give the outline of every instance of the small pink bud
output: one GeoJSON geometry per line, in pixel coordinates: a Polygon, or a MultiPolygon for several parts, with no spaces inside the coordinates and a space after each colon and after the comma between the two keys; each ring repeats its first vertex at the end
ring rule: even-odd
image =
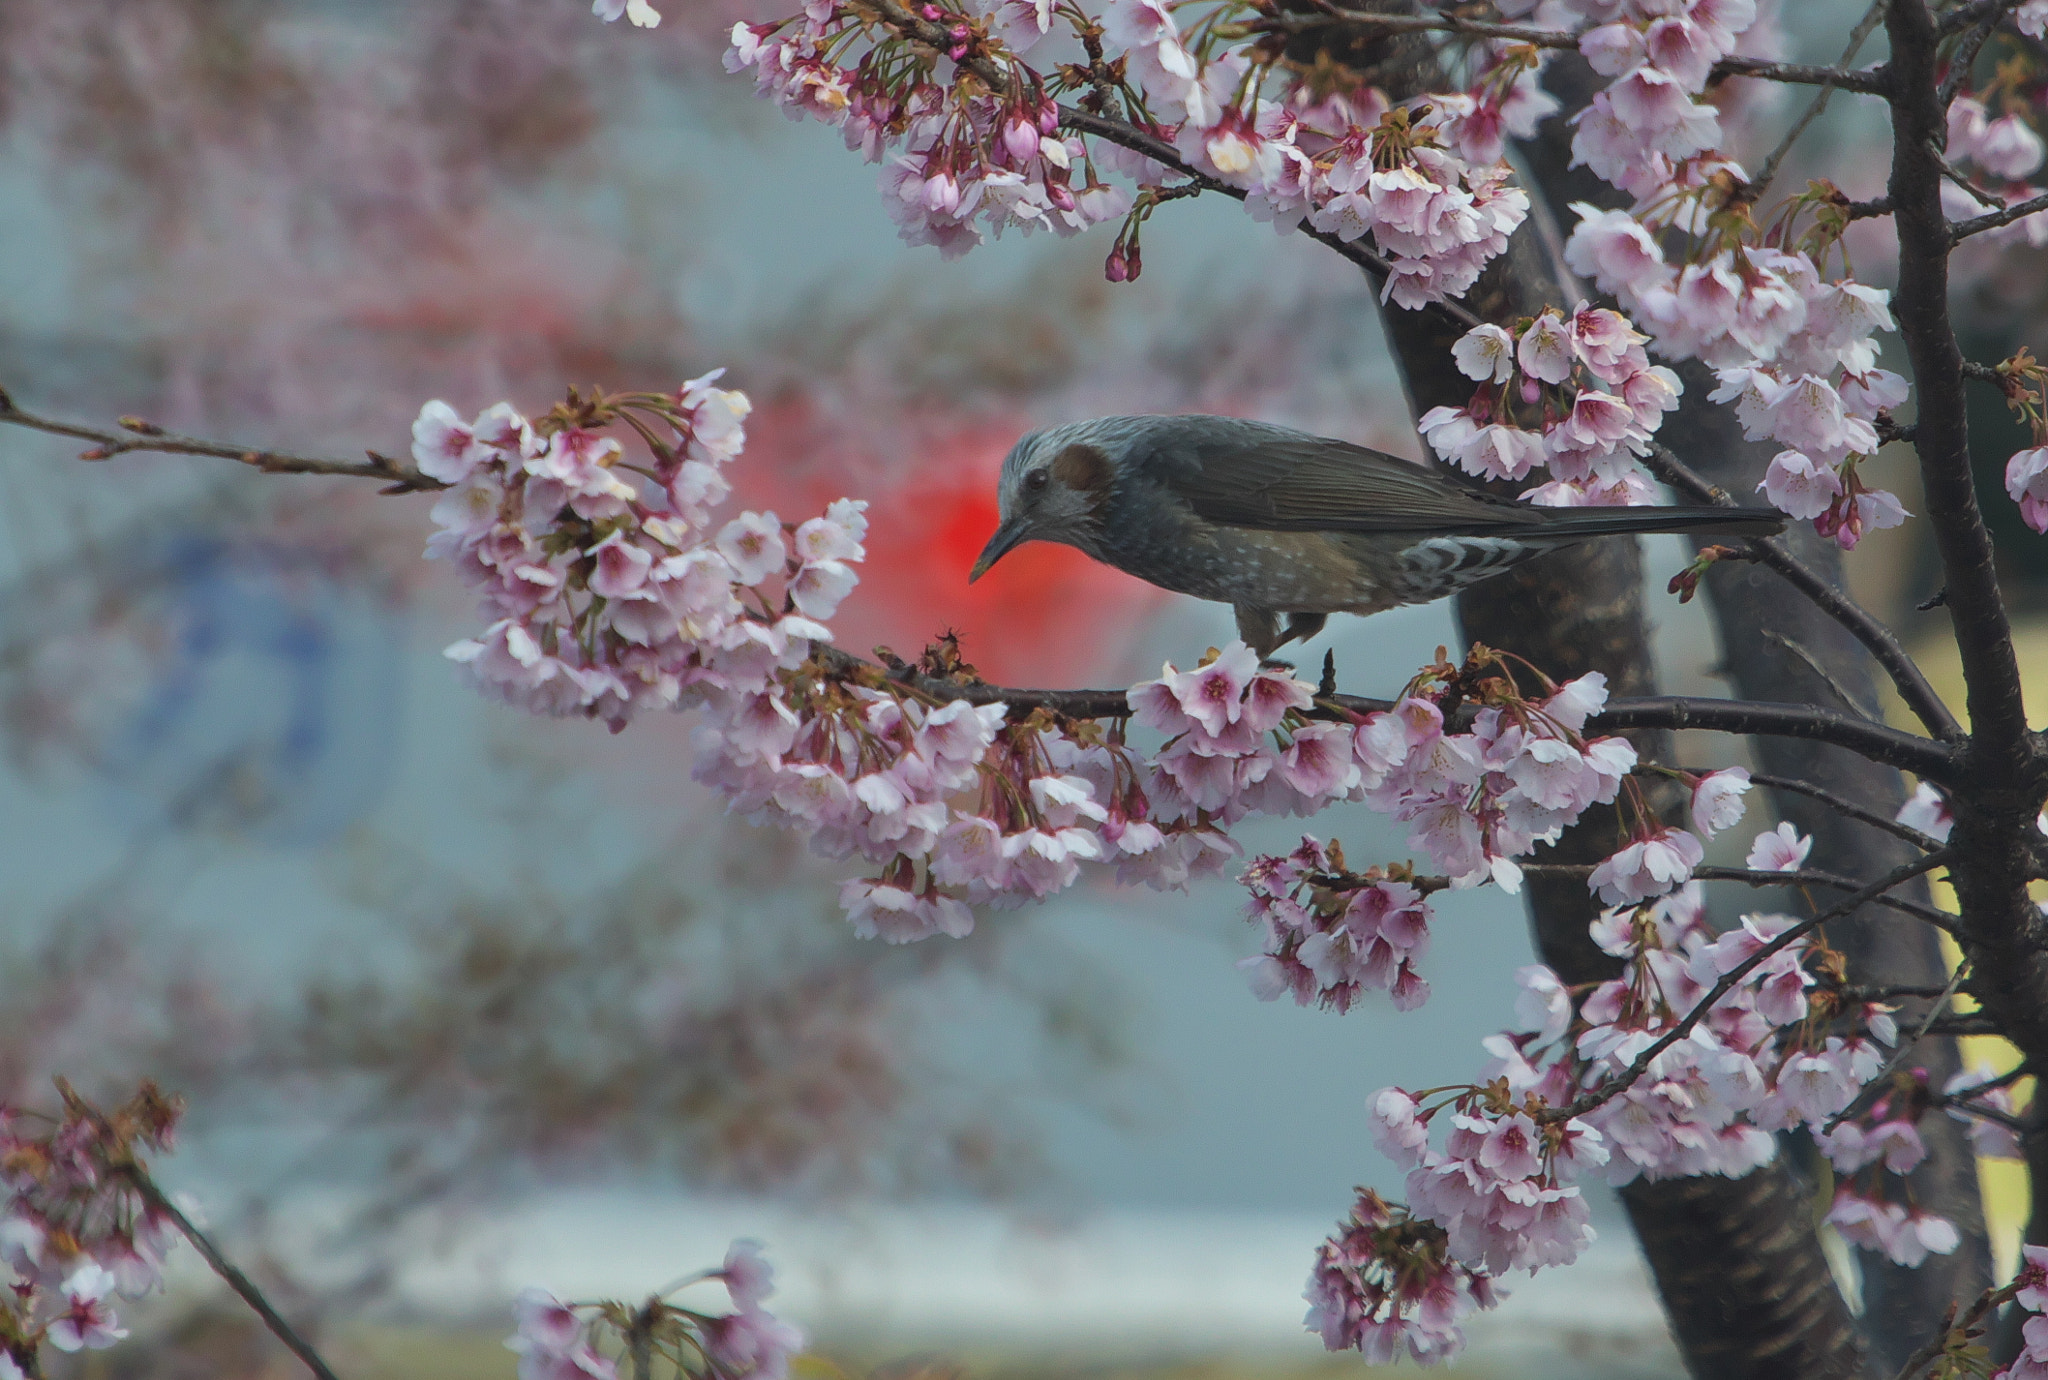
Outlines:
{"type": "Polygon", "coordinates": [[[1072,211],[1077,204],[1071,191],[1063,182],[1049,181],[1046,184],[1046,193],[1049,201],[1060,211],[1072,211]]]}
{"type": "Polygon", "coordinates": [[[1105,265],[1105,276],[1108,281],[1118,283],[1127,281],[1130,276],[1129,265],[1120,246],[1110,252],[1105,265]]]}
{"type": "Polygon", "coordinates": [[[1006,123],[1003,133],[1004,144],[1013,159],[1021,163],[1028,161],[1038,153],[1040,141],[1038,131],[1021,115],[1006,123]]]}

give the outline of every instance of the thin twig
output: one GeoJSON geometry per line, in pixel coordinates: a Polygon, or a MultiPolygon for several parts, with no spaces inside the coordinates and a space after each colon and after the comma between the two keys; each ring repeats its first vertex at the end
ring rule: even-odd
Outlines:
{"type": "Polygon", "coordinates": [[[1993,1017],[1983,1013],[1971,1013],[1963,1015],[1951,1015],[1943,1018],[1932,1027],[1929,1033],[1939,1036],[2005,1036],[2006,1027],[1993,1017]]]}
{"type": "Polygon", "coordinates": [[[1730,57],[1718,61],[1712,70],[1714,77],[1735,76],[1805,85],[1829,85],[1858,94],[1885,95],[1889,89],[1885,69],[1847,71],[1834,67],[1776,62],[1747,57],[1730,57]]]}
{"type": "Polygon", "coordinates": [[[1924,850],[1931,851],[1943,847],[1943,841],[1900,822],[1864,808],[1838,795],[1799,779],[1761,773],[1751,773],[1750,780],[1755,784],[1799,794],[1823,803],[1843,815],[1892,834],[1924,850]]]}
{"type": "Polygon", "coordinates": [[[1563,1107],[1544,1110],[1540,1119],[1549,1124],[1580,1116],[1600,1107],[1635,1084],[1663,1052],[1688,1035],[1722,998],[1769,958],[1826,923],[1848,915],[1897,886],[1950,861],[1950,852],[1945,849],[1900,866],[1830,908],[1781,932],[1727,972],[1669,1031],[1641,1052],[1628,1068],[1563,1107]]]}
{"type": "Polygon", "coordinates": [[[2043,194],[2006,207],[2001,210],[1951,224],[1950,235],[1952,242],[1959,242],[1974,235],[1998,228],[2037,213],[2048,210],[2048,194],[2043,194]]]}
{"type": "Polygon", "coordinates": [[[1938,1105],[1950,1105],[1967,1106],[1969,1099],[1983,1093],[2007,1087],[2035,1073],[2031,1063],[2023,1061],[2011,1069],[1981,1083],[1957,1088],[1953,1091],[1934,1095],[1933,1100],[1938,1105]]]}
{"type": "Polygon", "coordinates": [[[254,1283],[219,1250],[212,1240],[175,1206],[140,1164],[123,1166],[124,1175],[152,1210],[171,1221],[207,1262],[210,1268],[261,1318],[267,1328],[320,1380],[338,1380],[333,1371],[303,1337],[282,1317],[254,1283]]]}
{"type": "MultiPolygon", "coordinates": [[[[1776,174],[1782,162],[1805,131],[1824,111],[1838,83],[1831,79],[1822,84],[1805,111],[1767,158],[1758,175],[1742,190],[1744,199],[1752,203],[1762,198],[1776,174]]],[[[1881,21],[1888,0],[1874,0],[1868,11],[1852,32],[1837,66],[1846,70],[1865,41],[1881,21]]]]}
{"type": "MultiPolygon", "coordinates": [[[[1963,729],[1890,628],[1798,558],[1780,538],[1751,538],[1749,544],[1759,562],[1778,573],[1862,643],[1888,675],[1904,703],[1935,737],[1951,743],[1963,739],[1963,729]]],[[[1734,507],[1734,500],[1725,490],[1703,478],[1666,446],[1658,443],[1645,458],[1659,479],[1705,502],[1734,507]]]]}
{"type": "Polygon", "coordinates": [[[1940,996],[1946,987],[1903,985],[1867,985],[1835,983],[1823,977],[1817,981],[1817,986],[1847,1004],[1887,1003],[1895,1000],[1909,998],[1928,999],[1940,996]]]}
{"type": "Polygon", "coordinates": [[[2004,209],[1989,193],[1977,187],[1948,159],[1943,151],[1930,144],[1927,151],[1939,170],[1940,174],[1981,205],[1997,210],[2004,209]]]}
{"type": "Polygon", "coordinates": [[[179,436],[138,419],[123,418],[123,431],[113,431],[46,418],[21,410],[4,390],[0,390],[0,422],[95,443],[80,459],[103,460],[129,452],[151,452],[214,457],[232,460],[269,473],[290,473],[364,478],[387,481],[387,494],[445,489],[448,485],[375,452],[367,452],[368,461],[359,462],[310,457],[179,436]]]}

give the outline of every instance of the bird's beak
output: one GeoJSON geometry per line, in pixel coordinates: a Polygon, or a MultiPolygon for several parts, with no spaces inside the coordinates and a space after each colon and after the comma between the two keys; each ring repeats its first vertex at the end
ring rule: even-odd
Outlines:
{"type": "Polygon", "coordinates": [[[970,584],[974,583],[1007,553],[1027,539],[1029,534],[1025,524],[1014,518],[1001,523],[988,541],[967,578],[970,584]]]}

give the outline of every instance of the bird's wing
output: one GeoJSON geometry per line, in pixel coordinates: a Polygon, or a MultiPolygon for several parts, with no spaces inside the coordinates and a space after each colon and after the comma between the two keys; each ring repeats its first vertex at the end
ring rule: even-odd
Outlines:
{"type": "Polygon", "coordinates": [[[1452,484],[1415,464],[1361,446],[1270,425],[1225,418],[1173,419],[1190,424],[1160,426],[1134,456],[1143,471],[1189,504],[1198,516],[1213,523],[1267,530],[1306,530],[1369,533],[1504,534],[1544,525],[1544,511],[1452,484]]]}

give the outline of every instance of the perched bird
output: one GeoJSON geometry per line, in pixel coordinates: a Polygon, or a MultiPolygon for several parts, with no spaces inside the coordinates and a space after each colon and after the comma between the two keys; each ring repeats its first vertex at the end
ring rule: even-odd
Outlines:
{"type": "Polygon", "coordinates": [[[1264,658],[1289,639],[1312,637],[1332,612],[1367,614],[1400,605],[1431,601],[1539,555],[1598,536],[1661,531],[1760,536],[1783,530],[1783,516],[1771,510],[1712,507],[1543,507],[1503,499],[1448,480],[1416,464],[1361,446],[1260,422],[1217,416],[1108,416],[1026,434],[1005,458],[1000,477],[999,524],[968,577],[972,583],[1013,548],[1032,539],[1061,542],[1159,587],[1233,605],[1240,637],[1264,658]]]}

